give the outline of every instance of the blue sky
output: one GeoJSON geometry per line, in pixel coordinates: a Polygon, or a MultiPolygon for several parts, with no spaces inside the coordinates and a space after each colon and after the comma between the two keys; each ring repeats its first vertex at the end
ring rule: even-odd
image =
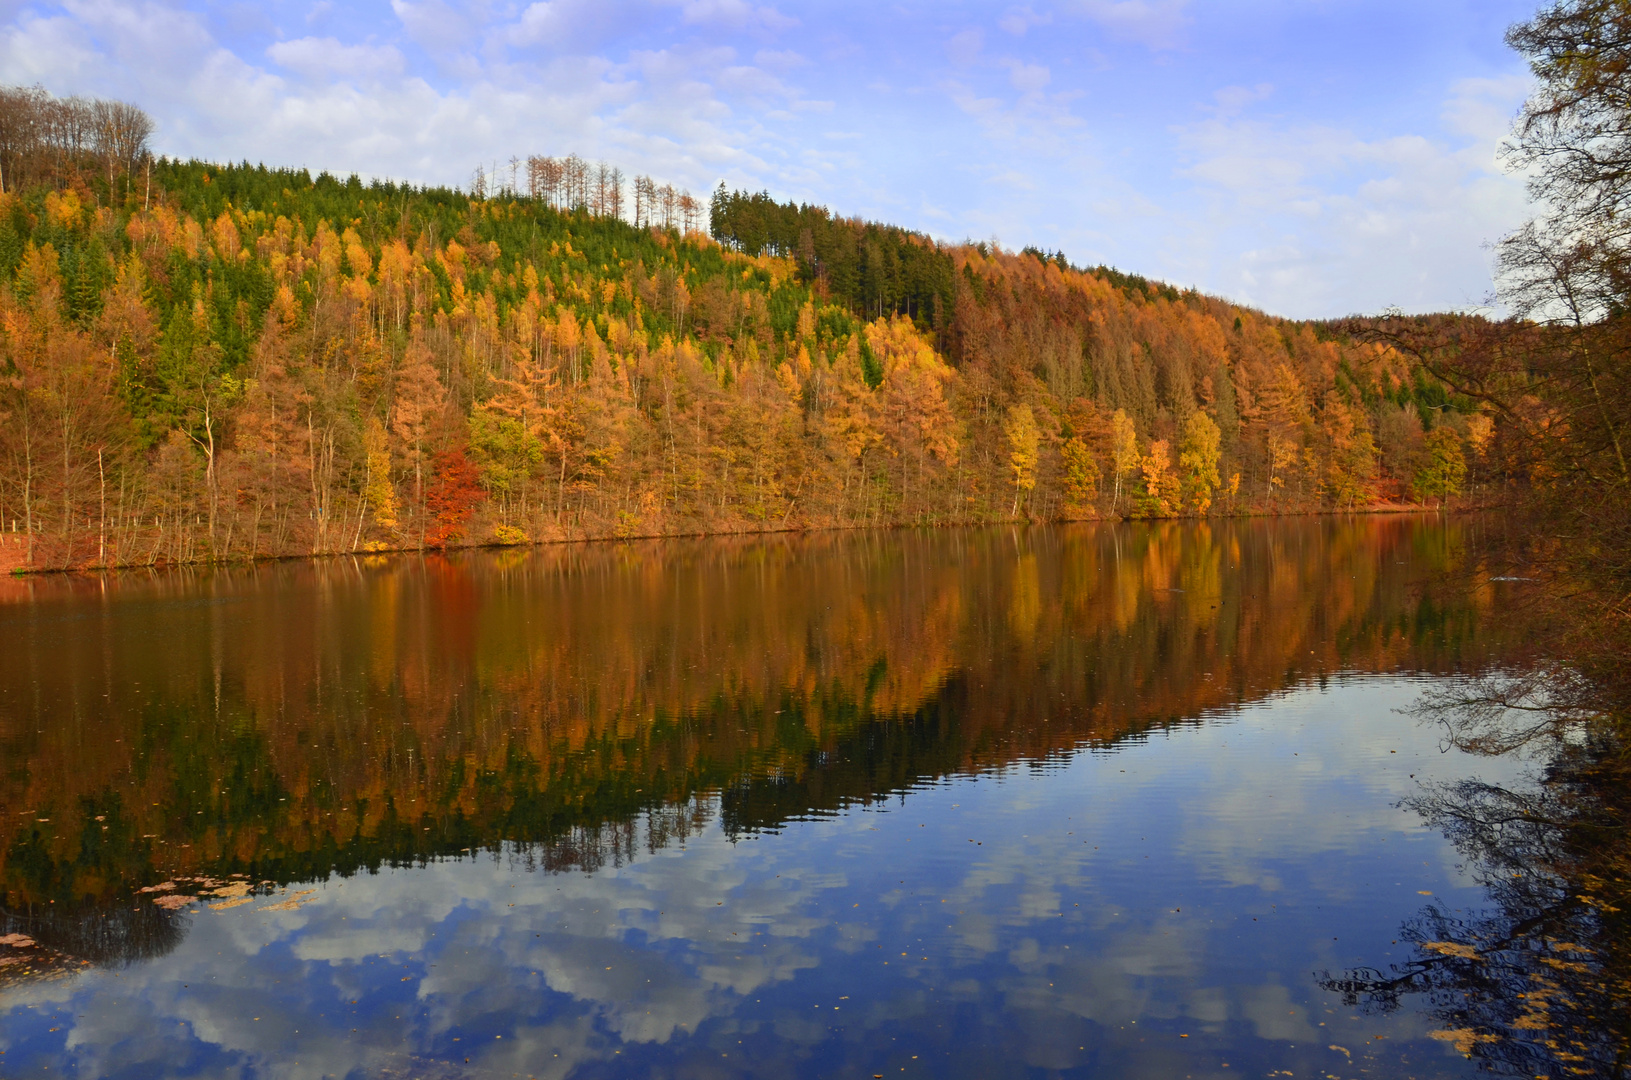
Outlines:
{"type": "Polygon", "coordinates": [[[1104,262],[1291,316],[1330,316],[1397,305],[1412,311],[1480,305],[1491,293],[1489,244],[1526,216],[1522,179],[1503,170],[1496,151],[1529,87],[1525,65],[1501,44],[1504,27],[1533,13],[1535,2],[1079,0],[1011,5],[936,1],[761,5],[750,0],[541,0],[531,3],[412,0],[266,3],[87,0],[56,4],[0,0],[0,80],[136,101],[155,116],[157,151],[465,185],[476,165],[534,153],[581,153],[705,193],[721,180],[958,239],[1062,249],[1077,264],[1104,262]]]}

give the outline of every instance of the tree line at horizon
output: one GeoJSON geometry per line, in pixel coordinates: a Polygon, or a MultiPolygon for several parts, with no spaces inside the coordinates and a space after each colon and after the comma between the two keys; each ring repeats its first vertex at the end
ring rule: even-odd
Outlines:
{"type": "MultiPolygon", "coordinates": [[[[1328,324],[1291,321],[1105,268],[1081,271],[1059,255],[940,243],[906,230],[722,189],[707,205],[643,176],[626,204],[618,171],[569,157],[516,160],[513,177],[478,194],[254,166],[152,158],[142,145],[116,156],[47,134],[0,143],[0,566],[46,568],[152,564],[562,539],[856,526],[1357,510],[1396,504],[1436,505],[1474,485],[1485,491],[1526,469],[1487,402],[1453,392],[1411,353],[1328,324]]],[[[0,109],[50,110],[42,91],[7,91],[0,109]]],[[[0,134],[27,127],[0,115],[0,134]]]]}

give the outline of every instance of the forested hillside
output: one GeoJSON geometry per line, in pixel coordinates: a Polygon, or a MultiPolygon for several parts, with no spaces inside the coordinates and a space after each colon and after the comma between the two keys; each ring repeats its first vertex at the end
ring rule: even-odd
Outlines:
{"type": "Polygon", "coordinates": [[[43,569],[581,538],[902,524],[1359,509],[1400,502],[1433,504],[1496,477],[1500,449],[1492,419],[1388,347],[1105,269],[1078,270],[1061,255],[939,244],[918,234],[722,189],[706,204],[640,177],[628,201],[617,171],[540,158],[486,196],[257,167],[173,161],[102,148],[94,126],[19,125],[18,110],[63,107],[35,92],[0,100],[0,417],[0,565],[43,569]]]}

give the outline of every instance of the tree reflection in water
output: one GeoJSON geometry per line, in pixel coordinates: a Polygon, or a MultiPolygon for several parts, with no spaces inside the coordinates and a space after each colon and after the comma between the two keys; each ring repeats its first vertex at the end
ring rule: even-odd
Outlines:
{"type": "Polygon", "coordinates": [[[599,872],[717,827],[733,838],[857,807],[951,778],[1123,748],[1340,673],[1444,675],[1526,662],[1532,635],[1505,612],[1510,588],[1489,582],[1487,520],[1361,519],[845,535],[572,547],[462,558],[342,560],[197,574],[17,582],[17,603],[0,603],[0,630],[18,661],[0,672],[0,938],[20,933],[36,944],[0,954],[16,977],[147,959],[177,945],[191,917],[155,902],[208,894],[198,905],[232,902],[199,880],[252,882],[257,892],[491,853],[528,870],[599,872]]]}
{"type": "Polygon", "coordinates": [[[1431,903],[1401,928],[1401,939],[1415,946],[1416,956],[1385,971],[1366,967],[1325,979],[1326,987],[1379,1012],[1396,1010],[1411,997],[1424,997],[1444,1028],[1435,1034],[1498,1073],[1527,1077],[1582,1076],[1623,1077],[1631,1070],[1631,861],[1631,756],[1628,752],[1626,717],[1602,682],[1581,676],[1575,667],[1550,663],[1521,674],[1492,675],[1428,694],[1417,709],[1424,720],[1443,725],[1449,744],[1475,753],[1531,755],[1538,768],[1524,787],[1507,787],[1471,780],[1431,787],[1405,804],[1448,837],[1474,868],[1490,906],[1470,914],[1431,903]]]}

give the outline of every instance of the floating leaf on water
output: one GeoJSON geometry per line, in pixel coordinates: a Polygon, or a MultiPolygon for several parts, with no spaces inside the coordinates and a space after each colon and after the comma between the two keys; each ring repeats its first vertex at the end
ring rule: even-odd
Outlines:
{"type": "Polygon", "coordinates": [[[1470,1029],[1449,1029],[1430,1032],[1430,1037],[1437,1040],[1451,1042],[1463,1055],[1470,1055],[1478,1044],[1499,1041],[1499,1036],[1482,1033],[1470,1029]]]}
{"type": "Polygon", "coordinates": [[[264,906],[256,910],[264,912],[294,910],[303,905],[311,902],[316,889],[308,889],[293,893],[286,899],[280,902],[264,906]]]}
{"type": "Polygon", "coordinates": [[[1546,943],[1548,947],[1556,951],[1563,952],[1585,953],[1588,954],[1592,952],[1591,948],[1583,945],[1553,941],[1548,939],[1546,943]]]}

